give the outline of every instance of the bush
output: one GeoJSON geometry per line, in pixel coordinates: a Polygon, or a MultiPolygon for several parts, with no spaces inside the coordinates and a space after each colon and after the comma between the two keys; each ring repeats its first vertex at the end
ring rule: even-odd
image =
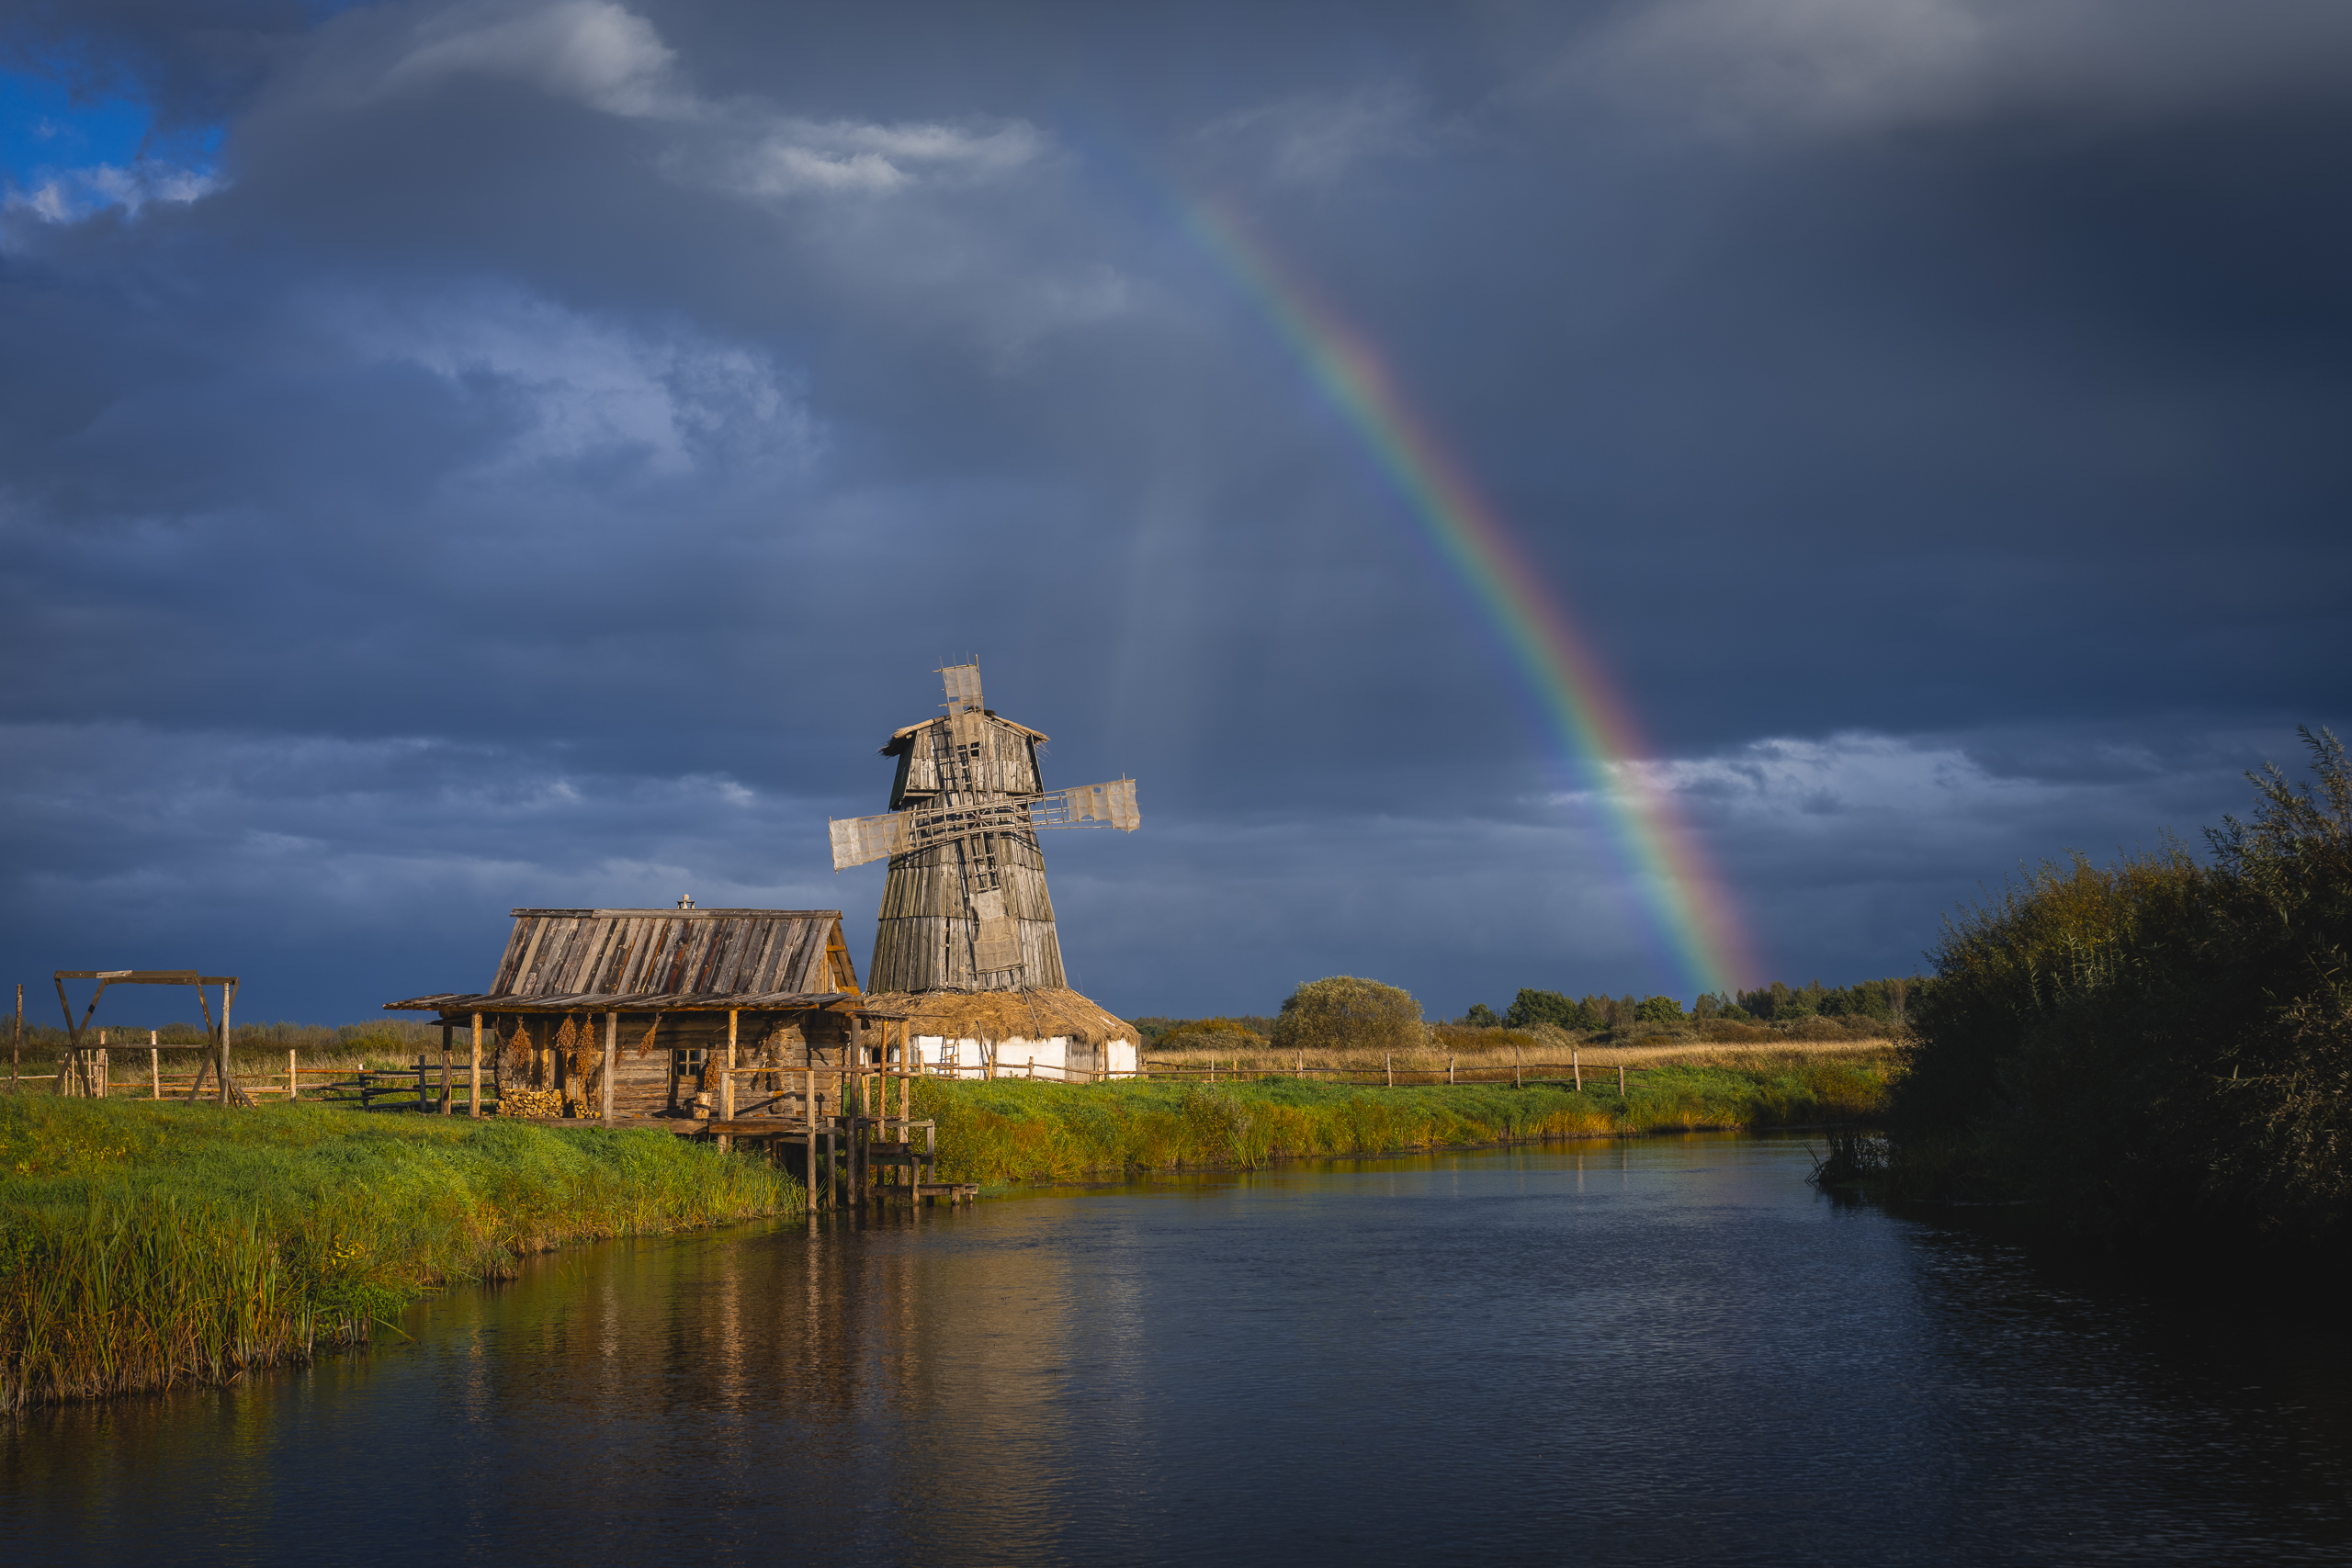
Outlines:
{"type": "Polygon", "coordinates": [[[1258,1051],[1267,1044],[1267,1037],[1237,1020],[1219,1017],[1177,1023],[1156,1039],[1155,1048],[1163,1052],[1223,1053],[1258,1051]]]}
{"type": "Polygon", "coordinates": [[[1634,1021],[1640,1023],[1671,1025],[1684,1021],[1683,1009],[1676,998],[1661,996],[1654,996],[1642,1001],[1634,1010],[1634,1021]]]}
{"type": "Polygon", "coordinates": [[[1426,1037],[1419,1005],[1407,991],[1370,980],[1349,976],[1334,976],[1302,985],[1285,1000],[1274,1023],[1273,1044],[1283,1051],[1344,1050],[1408,1051],[1420,1049],[1426,1037]]]}
{"type": "Polygon", "coordinates": [[[2199,1215],[2214,1230],[2322,1250],[2352,1234],[2352,785],[2344,747],[2331,735],[2305,733],[2319,788],[2295,789],[2275,767],[2249,775],[2258,792],[2256,819],[2208,832],[2211,862],[2201,865],[2177,842],[2102,869],[2082,856],[2036,868],[1993,900],[1952,918],[1935,953],[1937,979],[1911,1000],[1912,1043],[1892,1107],[1894,1175],[1918,1190],[1930,1166],[1940,1183],[2039,1198],[2070,1229],[2102,1237],[2167,1235],[2199,1215]]]}

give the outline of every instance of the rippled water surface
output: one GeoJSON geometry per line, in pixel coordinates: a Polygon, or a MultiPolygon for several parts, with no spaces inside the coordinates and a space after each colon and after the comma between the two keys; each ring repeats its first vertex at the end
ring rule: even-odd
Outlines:
{"type": "Polygon", "coordinates": [[[2270,1562],[2352,1561],[2352,1358],[2340,1325],[2303,1305],[2073,1279],[1978,1231],[1831,1202],[1806,1188],[1801,1141],[1714,1135],[1312,1168],[994,1199],[969,1210],[606,1246],[541,1260],[513,1286],[455,1292],[408,1315],[412,1341],[223,1389],[34,1415],[0,1432],[0,1552],[10,1562],[206,1562],[770,1559],[933,1562],[2270,1562]]]}

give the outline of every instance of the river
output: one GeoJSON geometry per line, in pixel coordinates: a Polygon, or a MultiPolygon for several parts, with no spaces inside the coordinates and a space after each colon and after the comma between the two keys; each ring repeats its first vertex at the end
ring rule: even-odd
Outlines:
{"type": "Polygon", "coordinates": [[[535,1260],[518,1281],[423,1303],[373,1350],[220,1389],[34,1413],[0,1430],[0,1554],[14,1562],[627,1562],[652,1558],[934,1563],[1530,1562],[1663,1563],[2301,1562],[2352,1561],[2352,1340],[2340,1321],[2272,1299],[2077,1277],[2001,1239],[1973,1214],[1908,1218],[1815,1193],[1801,1138],[1719,1134],[1279,1168],[995,1197],[968,1209],[611,1244],[535,1260]]]}

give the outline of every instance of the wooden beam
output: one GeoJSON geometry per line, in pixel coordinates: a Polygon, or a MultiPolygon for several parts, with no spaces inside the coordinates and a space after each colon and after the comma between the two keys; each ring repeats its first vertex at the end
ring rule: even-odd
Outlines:
{"type": "MultiPolygon", "coordinates": [[[[730,1010],[728,1014],[728,1032],[726,1069],[721,1075],[719,1103],[719,1116],[722,1121],[732,1122],[735,1114],[735,1093],[734,1072],[738,1065],[738,1030],[740,1015],[738,1010],[730,1010]]],[[[720,1140],[722,1149],[730,1146],[728,1137],[722,1134],[720,1140]]]]}
{"type": "Polygon", "coordinates": [[[469,1116],[477,1119],[481,1116],[481,1063],[483,1015],[477,1011],[472,1016],[472,1026],[470,1065],[469,1116]]]}
{"type": "Polygon", "coordinates": [[[606,1022],[602,1085],[602,1122],[607,1128],[614,1123],[614,1081],[616,1070],[618,1011],[606,1011],[606,1022]]]}

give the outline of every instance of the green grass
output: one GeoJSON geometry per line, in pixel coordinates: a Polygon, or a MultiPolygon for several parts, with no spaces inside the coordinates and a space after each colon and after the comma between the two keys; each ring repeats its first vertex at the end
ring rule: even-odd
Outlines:
{"type": "Polygon", "coordinates": [[[0,1408],[233,1377],[245,1368],[305,1358],[319,1347],[360,1341],[406,1302],[446,1283],[503,1276],[519,1256],[570,1241],[672,1231],[798,1209],[800,1185],[763,1164],[659,1133],[546,1128],[511,1121],[368,1115],[326,1106],[281,1104],[225,1112],[209,1105],[0,1097],[0,1408]]]}
{"type": "Polygon", "coordinates": [[[1345,1156],[1500,1143],[1709,1128],[1740,1128],[1853,1121],[1871,1117],[1883,1103],[1888,1069],[1883,1063],[1845,1060],[1760,1065],[1757,1066],[1670,1066],[1631,1076],[1625,1097],[1618,1096],[1612,1074],[1589,1073],[1585,1093],[1552,1085],[1473,1085],[1378,1089],[1285,1078],[1212,1087],[1146,1081],[1078,1087],[1023,1081],[927,1081],[918,1086],[918,1113],[938,1118],[941,1179],[990,1183],[1189,1166],[1252,1166],[1281,1157],[1345,1156]]]}

